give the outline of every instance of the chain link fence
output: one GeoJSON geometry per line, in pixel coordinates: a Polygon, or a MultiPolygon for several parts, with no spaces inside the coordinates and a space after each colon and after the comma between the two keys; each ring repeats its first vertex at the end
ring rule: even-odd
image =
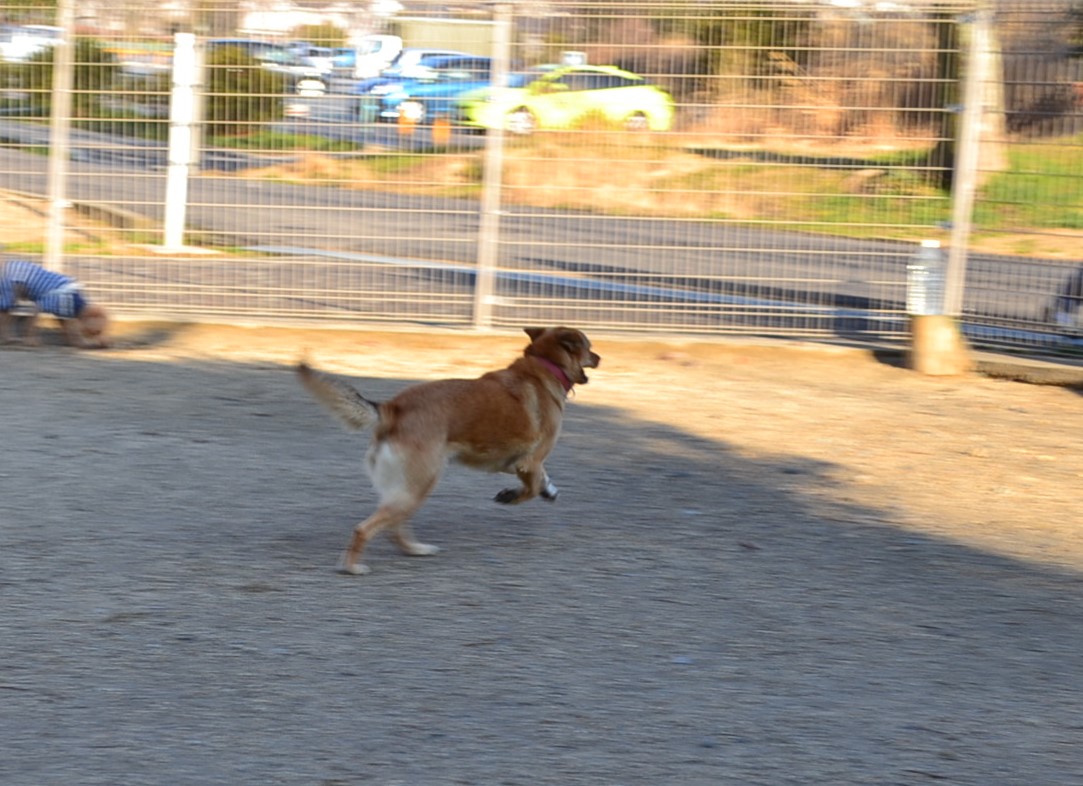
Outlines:
{"type": "Polygon", "coordinates": [[[907,268],[922,240],[939,240],[946,251],[946,307],[978,342],[1051,347],[1078,346],[1083,245],[1083,16],[1076,2],[1003,2],[992,8],[955,0],[896,3],[736,2],[541,2],[323,6],[214,0],[158,6],[136,0],[105,5],[66,1],[58,4],[0,3],[0,183],[9,215],[6,256],[33,257],[79,277],[93,296],[121,314],[199,320],[387,322],[489,327],[558,322],[617,330],[892,339],[906,334],[907,268]]]}

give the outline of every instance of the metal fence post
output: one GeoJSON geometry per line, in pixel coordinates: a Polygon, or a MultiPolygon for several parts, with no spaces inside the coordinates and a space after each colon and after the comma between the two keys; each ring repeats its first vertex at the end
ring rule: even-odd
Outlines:
{"type": "Polygon", "coordinates": [[[50,103],[50,150],[47,173],[47,196],[49,209],[45,243],[44,263],[47,268],[60,272],[64,269],[64,253],[65,213],[70,204],[66,196],[66,182],[69,165],[70,135],[73,85],[74,81],[73,33],[74,27],[74,0],[59,0],[57,4],[57,26],[62,29],[61,38],[53,49],[53,74],[52,97],[50,103]]]}
{"type": "Polygon", "coordinates": [[[194,87],[196,80],[195,36],[191,33],[175,33],[174,46],[168,151],[168,163],[165,198],[163,247],[170,250],[183,248],[188,191],[189,166],[192,152],[192,127],[194,116],[194,87]]]}
{"type": "Polygon", "coordinates": [[[962,108],[959,119],[952,193],[951,239],[945,280],[944,301],[944,313],[953,316],[961,315],[965,283],[967,248],[972,228],[974,202],[977,188],[984,106],[985,85],[991,77],[992,43],[992,14],[987,8],[981,8],[962,20],[968,27],[967,53],[963,75],[962,108]]]}
{"type": "Polygon", "coordinates": [[[192,88],[193,92],[190,131],[189,176],[199,174],[201,162],[203,138],[204,134],[203,125],[207,86],[207,54],[204,42],[197,38],[194,53],[194,66],[195,76],[192,88]]]}
{"type": "MultiPolygon", "coordinates": [[[[483,158],[482,192],[480,199],[480,218],[474,299],[474,315],[473,324],[475,329],[486,329],[491,326],[495,273],[498,258],[499,236],[504,149],[504,129],[502,126],[488,130],[483,158]]],[[[507,87],[510,58],[512,9],[511,4],[499,4],[494,10],[494,27],[492,61],[492,90],[499,91],[507,87]]]]}

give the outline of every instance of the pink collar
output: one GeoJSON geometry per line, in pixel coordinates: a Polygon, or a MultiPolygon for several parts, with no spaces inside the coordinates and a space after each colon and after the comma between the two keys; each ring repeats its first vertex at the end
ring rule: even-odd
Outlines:
{"type": "Polygon", "coordinates": [[[546,358],[536,355],[532,355],[533,358],[547,368],[556,378],[563,388],[565,393],[569,392],[573,386],[572,382],[568,377],[564,370],[546,358]]]}

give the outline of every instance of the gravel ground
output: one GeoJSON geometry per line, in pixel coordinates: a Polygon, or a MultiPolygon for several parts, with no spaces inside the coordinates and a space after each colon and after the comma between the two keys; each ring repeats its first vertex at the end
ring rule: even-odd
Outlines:
{"type": "Polygon", "coordinates": [[[563,439],[547,467],[563,493],[556,503],[507,508],[489,502],[504,480],[453,467],[414,523],[419,536],[446,549],[428,560],[401,557],[382,539],[367,554],[370,576],[342,577],[331,570],[351,528],[374,504],[360,461],[368,437],[343,432],[297,385],[288,366],[305,351],[318,367],[350,376],[370,397],[381,398],[418,379],[472,375],[510,362],[526,337],[256,329],[130,324],[112,351],[0,348],[0,405],[6,449],[0,456],[0,781],[7,785],[88,784],[387,784],[644,784],[944,784],[1065,786],[1083,782],[1083,505],[1083,401],[1078,390],[986,378],[927,379],[857,351],[776,344],[653,342],[593,336],[604,363],[569,404],[563,439]]]}

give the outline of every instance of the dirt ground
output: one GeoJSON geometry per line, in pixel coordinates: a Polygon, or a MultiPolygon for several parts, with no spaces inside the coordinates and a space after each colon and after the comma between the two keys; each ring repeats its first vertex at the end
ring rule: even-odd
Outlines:
{"type": "Polygon", "coordinates": [[[0,459],[0,780],[9,786],[43,784],[651,784],[1069,784],[1083,774],[1083,537],[1083,401],[1079,390],[985,378],[927,378],[851,349],[772,343],[653,341],[594,335],[603,363],[569,401],[564,436],[547,468],[562,492],[557,503],[505,508],[489,501],[506,480],[453,467],[414,523],[420,537],[445,549],[431,559],[402,558],[383,540],[370,548],[368,577],[342,577],[331,570],[351,528],[374,503],[360,463],[367,438],[342,431],[296,384],[289,366],[303,354],[379,399],[418,379],[473,375],[508,362],[525,345],[525,336],[122,324],[114,349],[83,353],[56,345],[0,348],[0,409],[6,444],[0,459]]]}
{"type": "MultiPolygon", "coordinates": [[[[783,472],[791,478],[784,482],[831,499],[885,511],[896,525],[1017,558],[1052,562],[1083,572],[1080,503],[1069,490],[1083,482],[1083,392],[1072,386],[1029,385],[974,375],[963,378],[922,377],[904,369],[900,359],[880,362],[864,350],[784,342],[715,342],[680,339],[658,342],[612,337],[600,341],[607,351],[605,365],[594,375],[599,379],[571,401],[617,408],[636,419],[679,429],[759,461],[807,464],[810,471],[783,472]]],[[[408,380],[477,375],[515,357],[524,341],[514,336],[484,337],[452,332],[426,333],[248,329],[220,326],[158,326],[171,334],[160,342],[157,327],[139,324],[120,327],[118,347],[95,358],[125,358],[174,363],[192,359],[241,364],[290,364],[307,353],[316,365],[348,376],[408,380]]]]}

